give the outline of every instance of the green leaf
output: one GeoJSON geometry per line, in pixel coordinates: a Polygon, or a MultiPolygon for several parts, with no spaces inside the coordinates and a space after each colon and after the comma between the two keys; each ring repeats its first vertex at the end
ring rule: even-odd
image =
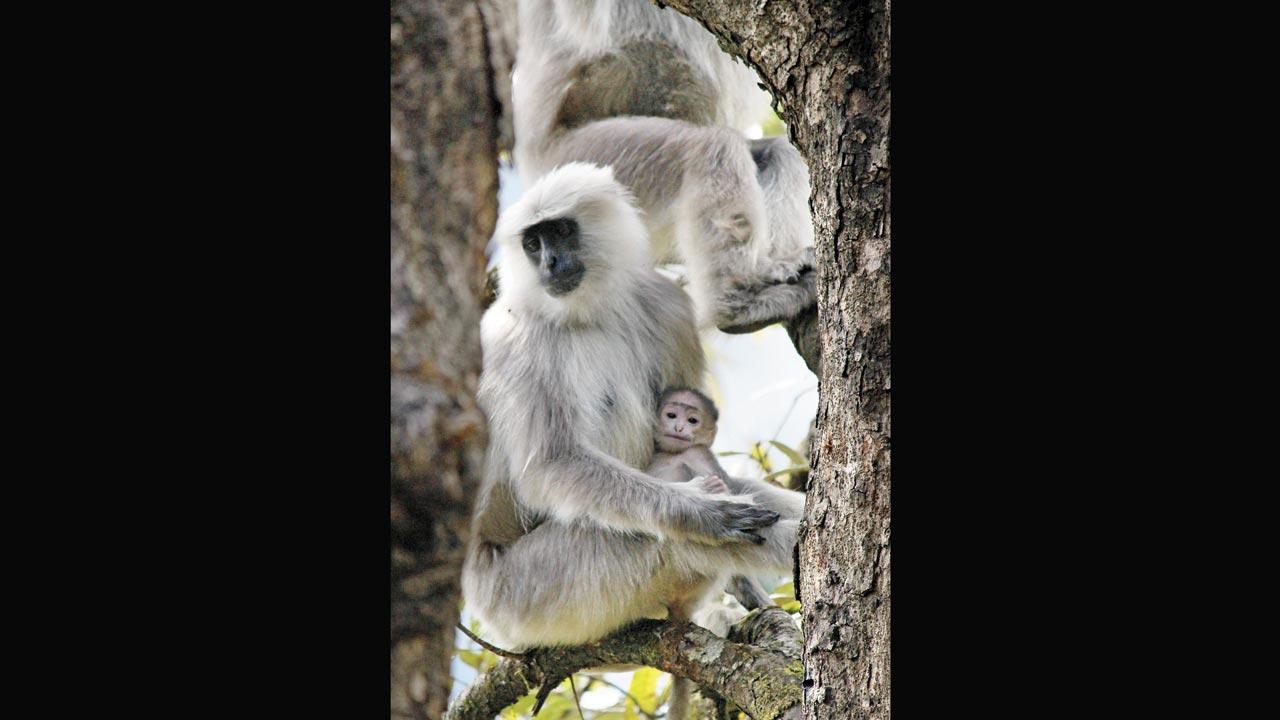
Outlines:
{"type": "Polygon", "coordinates": [[[776,477],[810,470],[808,464],[804,464],[802,465],[788,468],[772,472],[764,476],[763,480],[769,480],[776,477]]]}
{"type": "Polygon", "coordinates": [[[716,453],[719,456],[723,457],[743,455],[747,455],[749,454],[744,452],[738,451],[725,451],[716,453]]]}
{"type": "Polygon", "coordinates": [[[795,600],[791,600],[789,601],[779,603],[779,605],[783,610],[789,613],[799,612],[801,610],[802,606],[800,602],[795,600]]]}
{"type": "Polygon", "coordinates": [[[793,581],[787,581],[774,589],[772,594],[776,595],[790,597],[794,597],[794,585],[793,581]]]}
{"type": "Polygon", "coordinates": [[[761,443],[753,443],[750,455],[764,472],[768,473],[772,471],[772,466],[769,457],[768,449],[761,443]]]}
{"type": "MultiPolygon", "coordinates": [[[[657,681],[664,674],[657,669],[646,667],[634,672],[629,688],[629,692],[640,703],[640,710],[650,714],[656,713],[658,704],[657,689],[657,681]]],[[[626,708],[630,720],[634,703],[628,698],[626,708]]],[[[638,715],[634,720],[639,720],[638,715]]]]}
{"type": "Polygon", "coordinates": [[[539,720],[560,720],[576,715],[576,710],[569,689],[562,687],[551,693],[538,715],[539,720]]]}
{"type": "Polygon", "coordinates": [[[774,440],[769,440],[770,443],[784,453],[793,464],[797,466],[803,465],[807,467],[807,460],[795,450],[784,444],[774,440]]]}
{"type": "Polygon", "coordinates": [[[458,658],[467,665],[473,668],[479,669],[482,661],[482,653],[464,649],[457,652],[458,658]]]}

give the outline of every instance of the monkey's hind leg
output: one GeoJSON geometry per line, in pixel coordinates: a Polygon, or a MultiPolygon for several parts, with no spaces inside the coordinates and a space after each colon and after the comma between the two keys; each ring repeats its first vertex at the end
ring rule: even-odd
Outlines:
{"type": "Polygon", "coordinates": [[[719,294],[716,325],[724,332],[732,334],[753,332],[774,323],[793,318],[816,301],[816,283],[812,220],[808,209],[809,181],[807,167],[799,153],[785,138],[751,140],[750,147],[764,204],[768,235],[767,242],[768,252],[757,278],[738,280],[719,294]]]}
{"type": "Polygon", "coordinates": [[[787,141],[776,138],[749,144],[739,134],[707,128],[700,142],[706,161],[689,167],[684,183],[688,191],[677,214],[676,238],[690,275],[690,289],[699,310],[699,325],[713,324],[725,332],[746,333],[795,316],[815,302],[815,288],[812,221],[808,209],[808,174],[801,156],[787,141]]]}
{"type": "Polygon", "coordinates": [[[742,575],[734,575],[724,590],[735,597],[747,610],[753,610],[764,607],[771,607],[775,605],[771,597],[757,581],[742,575]]]}
{"type": "Polygon", "coordinates": [[[811,267],[801,272],[795,283],[771,283],[736,284],[722,293],[719,299],[716,316],[717,328],[728,334],[752,333],[769,325],[793,318],[815,301],[816,274],[811,267]]]}

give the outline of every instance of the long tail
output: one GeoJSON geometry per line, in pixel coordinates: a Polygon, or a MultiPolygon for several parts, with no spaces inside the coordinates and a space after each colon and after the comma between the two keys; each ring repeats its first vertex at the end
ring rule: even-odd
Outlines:
{"type": "Polygon", "coordinates": [[[674,675],[669,698],[667,720],[688,720],[689,708],[692,689],[692,681],[674,675]]]}

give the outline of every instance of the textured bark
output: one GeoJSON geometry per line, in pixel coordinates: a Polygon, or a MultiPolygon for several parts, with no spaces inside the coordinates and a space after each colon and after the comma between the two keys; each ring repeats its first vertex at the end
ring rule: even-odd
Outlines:
{"type": "Polygon", "coordinates": [[[806,718],[889,718],[890,356],[889,6],[887,0],[852,3],[805,0],[741,3],[728,0],[664,0],[665,4],[698,20],[721,40],[722,48],[755,67],[778,102],[792,141],[809,162],[819,270],[817,316],[794,321],[789,328],[800,352],[819,377],[819,403],[804,521],[799,541],[800,581],[796,587],[804,607],[806,718]]]}
{"type": "Polygon", "coordinates": [[[584,645],[529,651],[523,659],[504,659],[478,679],[449,709],[447,720],[488,720],[535,688],[552,689],[572,673],[585,668],[621,664],[638,664],[656,668],[688,678],[736,704],[757,720],[798,720],[801,716],[801,675],[800,650],[791,618],[777,607],[754,611],[736,625],[726,641],[693,624],[644,620],[597,642],[584,645]]]}
{"type": "Polygon", "coordinates": [[[498,179],[496,161],[503,123],[502,98],[508,92],[497,79],[508,76],[512,43],[507,30],[484,22],[499,17],[492,4],[449,0],[392,0],[390,26],[390,639],[391,717],[440,718],[450,689],[449,667],[460,600],[459,577],[486,435],[484,419],[474,400],[480,365],[479,323],[485,246],[496,221],[498,179]]]}

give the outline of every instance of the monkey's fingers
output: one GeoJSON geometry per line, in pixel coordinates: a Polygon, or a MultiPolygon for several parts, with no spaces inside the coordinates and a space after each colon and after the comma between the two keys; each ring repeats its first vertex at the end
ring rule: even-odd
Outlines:
{"type": "Polygon", "coordinates": [[[775,524],[780,518],[779,513],[759,506],[734,503],[727,503],[726,514],[726,528],[732,531],[749,532],[761,529],[775,524]]]}
{"type": "Polygon", "coordinates": [[[733,539],[752,543],[758,545],[765,544],[766,540],[763,536],[755,532],[743,531],[735,531],[733,539]]]}

